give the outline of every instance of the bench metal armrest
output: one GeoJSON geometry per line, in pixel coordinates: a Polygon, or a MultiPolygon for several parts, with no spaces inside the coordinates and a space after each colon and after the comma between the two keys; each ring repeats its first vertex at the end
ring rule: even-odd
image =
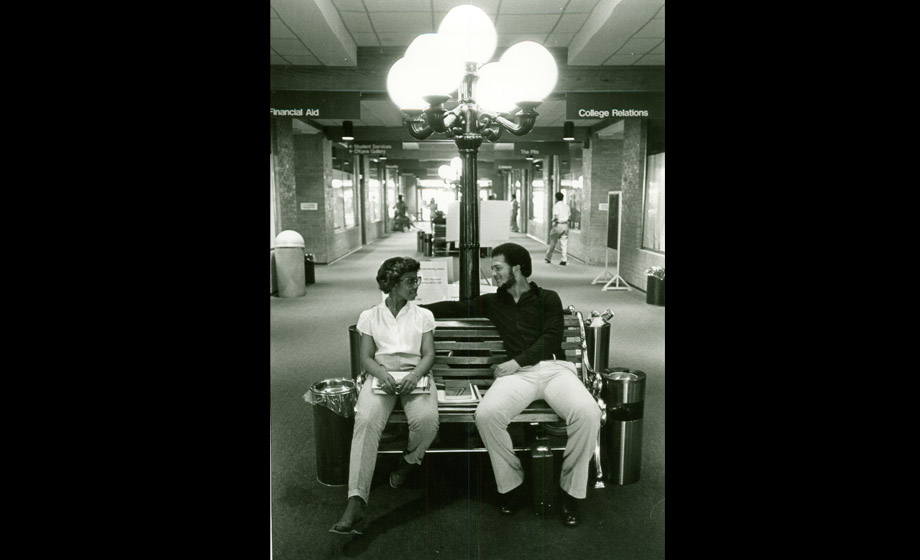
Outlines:
{"type": "Polygon", "coordinates": [[[596,369],[592,366],[591,361],[587,347],[585,327],[583,317],[580,311],[576,311],[574,306],[569,306],[568,310],[577,316],[580,334],[582,355],[582,381],[589,392],[595,399],[601,411],[601,427],[606,423],[606,404],[602,397],[603,383],[601,372],[596,369]]]}

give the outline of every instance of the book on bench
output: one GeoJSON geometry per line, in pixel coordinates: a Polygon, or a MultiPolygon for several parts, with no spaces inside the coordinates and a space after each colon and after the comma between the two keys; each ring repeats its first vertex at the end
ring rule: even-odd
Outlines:
{"type": "Polygon", "coordinates": [[[447,384],[444,389],[438,389],[438,398],[439,402],[448,404],[475,403],[481,401],[481,395],[477,386],[469,382],[462,385],[447,384]]]}
{"type": "MultiPolygon", "coordinates": [[[[418,381],[415,388],[408,394],[428,393],[430,387],[430,375],[423,375],[418,381]]],[[[392,376],[397,383],[401,382],[403,378],[412,373],[411,371],[389,371],[388,373],[392,376]]],[[[372,385],[374,393],[381,394],[389,394],[385,392],[380,384],[379,379],[375,377],[372,385]]]]}

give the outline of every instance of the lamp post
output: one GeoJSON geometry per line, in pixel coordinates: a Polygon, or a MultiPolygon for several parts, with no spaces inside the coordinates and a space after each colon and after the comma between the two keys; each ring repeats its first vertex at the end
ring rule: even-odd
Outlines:
{"type": "Polygon", "coordinates": [[[496,50],[497,36],[492,20],[480,9],[471,5],[461,5],[449,10],[436,32],[419,35],[408,47],[404,56],[394,63],[386,77],[389,96],[405,115],[404,123],[413,139],[424,140],[436,131],[454,139],[462,160],[460,220],[460,299],[468,299],[479,295],[479,219],[477,155],[483,139],[496,143],[504,130],[518,136],[531,132],[538,115],[535,109],[555,86],[558,70],[551,54],[540,44],[530,41],[522,41],[508,48],[497,62],[488,62],[496,50]],[[457,105],[449,111],[443,106],[456,94],[457,105]]]}

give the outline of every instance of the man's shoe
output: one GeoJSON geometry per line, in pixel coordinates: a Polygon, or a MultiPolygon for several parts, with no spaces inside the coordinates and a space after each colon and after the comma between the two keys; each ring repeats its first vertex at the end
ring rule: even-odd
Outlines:
{"type": "Polygon", "coordinates": [[[544,259],[546,263],[551,264],[551,261],[550,260],[545,258],[546,259],[544,259]]]}
{"type": "Polygon", "coordinates": [[[509,492],[504,494],[499,494],[500,510],[503,515],[512,515],[518,508],[521,502],[521,490],[522,486],[519,486],[509,492]]]}
{"type": "Polygon", "coordinates": [[[562,505],[561,510],[563,523],[568,526],[577,526],[579,518],[578,511],[578,500],[570,496],[564,491],[562,491],[562,505]]]}
{"type": "Polygon", "coordinates": [[[391,472],[389,479],[389,483],[392,488],[397,489],[404,485],[410,475],[415,469],[417,465],[407,463],[404,458],[401,458],[399,464],[395,470],[391,472]]]}
{"type": "Polygon", "coordinates": [[[562,261],[561,263],[560,261],[560,266],[565,266],[568,264],[564,261],[562,261]]]}

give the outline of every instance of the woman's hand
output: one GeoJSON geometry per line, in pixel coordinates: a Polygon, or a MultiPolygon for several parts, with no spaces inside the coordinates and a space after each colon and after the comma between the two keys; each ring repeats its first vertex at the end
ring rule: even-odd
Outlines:
{"type": "Polygon", "coordinates": [[[384,370],[380,373],[378,373],[377,377],[384,392],[392,395],[397,394],[398,386],[396,381],[388,371],[384,370]]]}
{"type": "Polygon", "coordinates": [[[401,395],[405,395],[411,393],[414,389],[418,382],[421,376],[414,372],[405,376],[402,381],[398,384],[397,389],[397,394],[401,395]]]}

